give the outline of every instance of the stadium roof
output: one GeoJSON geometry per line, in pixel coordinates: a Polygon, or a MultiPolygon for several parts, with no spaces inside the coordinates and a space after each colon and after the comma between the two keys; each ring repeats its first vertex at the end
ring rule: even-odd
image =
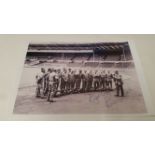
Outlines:
{"type": "Polygon", "coordinates": [[[50,50],[52,49],[48,50],[41,50],[33,49],[29,49],[28,52],[32,52],[43,53],[93,53],[93,50],[50,50]]]}
{"type": "Polygon", "coordinates": [[[38,52],[40,49],[40,52],[47,52],[53,50],[61,52],[61,50],[73,50],[75,52],[74,50],[82,50],[80,51],[89,50],[87,51],[95,50],[99,50],[112,51],[121,50],[123,48],[127,47],[129,48],[128,42],[105,42],[101,43],[74,43],[70,44],[66,43],[56,44],[50,43],[52,44],[29,44],[28,51],[29,52],[38,52]]]}

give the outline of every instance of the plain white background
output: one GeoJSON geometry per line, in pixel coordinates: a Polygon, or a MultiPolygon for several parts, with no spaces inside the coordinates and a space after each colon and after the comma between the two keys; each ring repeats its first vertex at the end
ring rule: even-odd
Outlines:
{"type": "MultiPolygon", "coordinates": [[[[27,0],[23,1],[19,0],[0,0],[0,33],[7,34],[13,33],[14,34],[27,33],[66,34],[71,33],[98,34],[107,33],[105,34],[136,33],[155,33],[154,13],[155,15],[154,6],[154,0],[141,1],[131,0],[85,0],[43,0],[45,1],[37,0],[27,0]]],[[[154,122],[0,122],[0,154],[11,155],[9,154],[22,155],[65,155],[63,154],[70,155],[114,155],[129,155],[133,154],[135,155],[139,154],[143,155],[145,154],[154,155],[155,126],[154,122]]]]}
{"type": "Polygon", "coordinates": [[[83,34],[109,33],[113,34],[116,33],[151,33],[155,32],[154,17],[154,0],[98,0],[27,0],[23,1],[19,0],[0,0],[0,32],[3,33],[48,33],[56,34],[69,33],[85,33],[83,34]]]}

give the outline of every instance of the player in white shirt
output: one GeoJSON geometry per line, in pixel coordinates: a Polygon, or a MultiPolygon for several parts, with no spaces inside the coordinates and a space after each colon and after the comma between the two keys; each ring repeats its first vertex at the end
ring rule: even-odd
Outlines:
{"type": "Polygon", "coordinates": [[[49,87],[48,90],[48,96],[47,101],[51,102],[55,102],[53,100],[53,98],[55,94],[55,89],[56,91],[55,86],[55,80],[56,74],[53,69],[49,69],[49,73],[48,78],[49,81],[48,86],[49,87]]]}
{"type": "Polygon", "coordinates": [[[43,68],[41,68],[41,72],[36,75],[36,82],[37,86],[36,91],[36,97],[41,97],[42,99],[43,95],[44,85],[44,81],[45,69],[43,68]]]}
{"type": "Polygon", "coordinates": [[[101,90],[103,90],[103,92],[106,88],[106,74],[105,70],[103,70],[100,75],[100,82],[101,90]]]}
{"type": "Polygon", "coordinates": [[[108,90],[112,90],[112,80],[113,76],[110,71],[108,71],[107,76],[107,84],[108,90]]]}

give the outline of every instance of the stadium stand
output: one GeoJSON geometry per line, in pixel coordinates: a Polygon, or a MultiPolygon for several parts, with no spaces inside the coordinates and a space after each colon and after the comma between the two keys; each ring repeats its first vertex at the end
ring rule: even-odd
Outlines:
{"type": "Polygon", "coordinates": [[[119,61],[120,57],[120,55],[110,55],[110,54],[106,57],[105,61],[119,61]]]}
{"type": "Polygon", "coordinates": [[[114,67],[114,63],[111,63],[108,62],[104,63],[100,63],[100,67],[105,67],[109,68],[114,67]]]}
{"type": "Polygon", "coordinates": [[[70,66],[80,66],[79,63],[86,64],[83,66],[90,67],[97,67],[98,65],[102,67],[108,67],[117,66],[115,67],[131,66],[131,63],[127,63],[133,60],[129,46],[127,42],[113,42],[111,43],[100,43],[80,44],[30,44],[29,46],[25,64],[32,65],[36,65],[48,61],[48,63],[66,63],[70,66]]]}
{"type": "Polygon", "coordinates": [[[84,65],[80,63],[69,62],[71,63],[67,63],[69,64],[66,66],[71,67],[80,67],[84,65]]]}
{"type": "Polygon", "coordinates": [[[97,67],[99,64],[99,62],[86,62],[84,66],[87,67],[97,67]]]}

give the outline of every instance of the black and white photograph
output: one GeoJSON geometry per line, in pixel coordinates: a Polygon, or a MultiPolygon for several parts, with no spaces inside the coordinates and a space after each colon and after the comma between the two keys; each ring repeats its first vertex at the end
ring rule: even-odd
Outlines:
{"type": "Polygon", "coordinates": [[[147,113],[145,102],[135,65],[135,61],[128,40],[123,42],[108,42],[64,43],[29,43],[22,74],[14,107],[14,114],[140,114],[147,113]]]}

